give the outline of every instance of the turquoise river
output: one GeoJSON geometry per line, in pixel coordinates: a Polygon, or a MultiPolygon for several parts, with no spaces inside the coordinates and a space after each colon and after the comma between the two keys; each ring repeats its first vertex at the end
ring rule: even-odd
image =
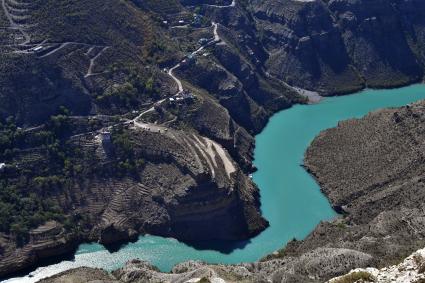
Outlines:
{"type": "Polygon", "coordinates": [[[359,118],[370,112],[381,108],[402,106],[425,98],[425,85],[414,85],[407,87],[388,90],[367,90],[351,95],[327,98],[315,105],[298,105],[280,112],[273,116],[265,129],[256,138],[255,164],[259,170],[253,175],[253,179],[260,188],[263,214],[270,222],[270,227],[258,236],[246,242],[235,243],[231,252],[222,253],[211,249],[196,249],[174,239],[151,236],[142,236],[136,243],[130,243],[111,253],[99,244],[82,244],[76,253],[74,259],[39,268],[28,276],[8,280],[12,282],[33,282],[43,277],[78,266],[90,266],[111,270],[121,267],[127,261],[134,258],[144,259],[159,267],[162,271],[169,271],[173,265],[188,260],[200,260],[212,263],[236,263],[254,261],[282,247],[293,238],[302,239],[321,221],[329,220],[337,216],[315,181],[302,167],[304,152],[313,139],[320,131],[337,125],[338,121],[353,118],[359,118]]]}

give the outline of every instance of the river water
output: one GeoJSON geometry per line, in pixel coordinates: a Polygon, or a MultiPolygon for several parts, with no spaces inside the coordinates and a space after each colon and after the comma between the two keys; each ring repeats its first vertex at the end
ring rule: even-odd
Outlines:
{"type": "Polygon", "coordinates": [[[321,221],[330,220],[337,216],[315,181],[302,167],[304,153],[310,143],[320,131],[336,126],[339,121],[352,118],[359,118],[370,112],[381,108],[402,106],[425,98],[425,85],[412,85],[412,86],[388,90],[365,90],[352,95],[326,98],[318,104],[310,105],[297,105],[274,115],[263,132],[256,137],[255,164],[259,170],[253,175],[253,179],[260,189],[263,215],[270,223],[270,227],[258,236],[249,241],[229,243],[200,243],[190,246],[174,239],[151,236],[141,236],[137,242],[128,244],[111,253],[99,244],[81,244],[73,259],[44,267],[40,267],[29,276],[11,279],[5,282],[34,282],[41,278],[75,267],[84,266],[103,268],[110,271],[123,266],[126,261],[135,258],[146,260],[157,266],[163,271],[169,271],[173,265],[188,260],[200,260],[212,263],[236,263],[254,261],[282,247],[293,238],[302,239],[321,221]]]}

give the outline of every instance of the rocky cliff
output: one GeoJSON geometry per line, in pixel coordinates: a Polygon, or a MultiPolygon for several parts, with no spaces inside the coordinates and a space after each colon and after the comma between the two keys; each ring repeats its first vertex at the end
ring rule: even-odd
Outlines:
{"type": "Polygon", "coordinates": [[[293,85],[330,94],[344,93],[365,87],[389,87],[405,84],[422,79],[424,62],[423,49],[424,44],[423,1],[360,1],[342,0],[320,1],[271,1],[252,1],[252,12],[263,43],[269,55],[264,64],[271,74],[293,85]]]}

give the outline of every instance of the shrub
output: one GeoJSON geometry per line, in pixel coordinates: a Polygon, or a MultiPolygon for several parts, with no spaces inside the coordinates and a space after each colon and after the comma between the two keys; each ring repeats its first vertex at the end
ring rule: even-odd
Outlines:
{"type": "Polygon", "coordinates": [[[369,272],[361,271],[356,271],[358,272],[354,272],[341,277],[337,279],[332,281],[332,283],[352,283],[360,281],[361,282],[375,282],[376,280],[369,272]]]}
{"type": "Polygon", "coordinates": [[[420,255],[415,255],[413,258],[418,267],[418,273],[423,274],[421,273],[425,273],[425,258],[420,255]]]}

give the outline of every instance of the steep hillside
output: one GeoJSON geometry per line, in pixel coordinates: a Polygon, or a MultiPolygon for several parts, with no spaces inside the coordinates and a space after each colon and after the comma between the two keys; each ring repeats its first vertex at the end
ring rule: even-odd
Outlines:
{"type": "Polygon", "coordinates": [[[271,74],[293,85],[332,94],[349,92],[366,86],[373,87],[392,87],[417,81],[423,79],[424,61],[423,51],[425,42],[424,31],[424,3],[420,1],[387,1],[383,0],[365,1],[334,0],[326,1],[304,1],[269,0],[267,1],[252,1],[252,11],[261,41],[270,55],[265,64],[271,74]]]}

